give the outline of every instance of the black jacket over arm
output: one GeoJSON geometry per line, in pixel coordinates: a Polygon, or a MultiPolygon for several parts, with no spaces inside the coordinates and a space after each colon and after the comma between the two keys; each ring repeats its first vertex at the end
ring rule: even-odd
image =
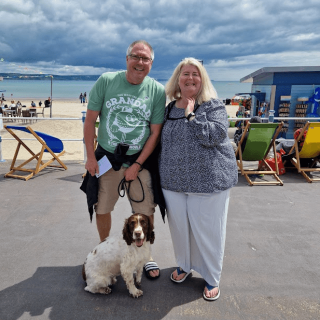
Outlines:
{"type": "MultiPolygon", "coordinates": [[[[154,197],[154,201],[159,207],[163,220],[165,222],[165,211],[166,209],[165,202],[160,183],[160,180],[158,164],[158,160],[160,149],[160,145],[159,143],[153,152],[144,163],[143,168],[148,170],[150,173],[152,181],[152,185],[154,197]]],[[[94,205],[98,202],[98,194],[99,184],[97,176],[91,176],[89,172],[87,171],[82,184],[80,188],[87,196],[87,201],[88,209],[90,216],[90,220],[92,223],[93,209],[94,205]]],[[[140,152],[136,154],[132,155],[121,155],[113,154],[105,150],[99,145],[94,153],[98,162],[105,154],[112,165],[112,167],[115,171],[119,171],[123,163],[127,163],[129,165],[133,164],[139,156],[140,152]]]]}

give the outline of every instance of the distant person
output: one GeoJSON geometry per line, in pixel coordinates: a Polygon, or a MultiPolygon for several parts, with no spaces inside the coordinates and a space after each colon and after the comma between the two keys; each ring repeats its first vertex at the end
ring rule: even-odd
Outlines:
{"type": "Polygon", "coordinates": [[[3,110],[7,108],[7,104],[6,106],[2,100],[1,103],[0,108],[3,110]]]}
{"type": "Polygon", "coordinates": [[[83,100],[83,94],[81,93],[79,97],[81,104],[83,100]]]}
{"type": "Polygon", "coordinates": [[[84,100],[83,103],[87,103],[87,96],[86,92],[84,92],[83,99],[84,100]]]}
{"type": "Polygon", "coordinates": [[[11,109],[12,109],[16,107],[16,103],[15,105],[14,100],[12,100],[11,103],[12,104],[8,107],[11,109]]]}
{"type": "Polygon", "coordinates": [[[36,108],[36,105],[34,101],[31,102],[31,107],[36,108]]]}
{"type": "Polygon", "coordinates": [[[44,105],[45,103],[45,108],[46,108],[50,107],[51,103],[51,100],[49,96],[47,100],[45,100],[44,105]]]}
{"type": "Polygon", "coordinates": [[[43,106],[42,105],[42,102],[40,100],[39,102],[39,107],[43,106]]]}
{"type": "Polygon", "coordinates": [[[6,101],[4,97],[4,93],[1,94],[1,99],[2,101],[6,101]]]}
{"type": "MultiPolygon", "coordinates": [[[[237,130],[236,131],[234,135],[234,141],[236,145],[235,152],[236,150],[238,145],[244,133],[241,128],[237,130]]],[[[243,153],[246,145],[247,138],[249,134],[249,132],[246,132],[242,143],[241,146],[242,153],[243,153]]],[[[250,123],[262,123],[262,121],[260,117],[259,116],[255,116],[250,119],[250,123]]],[[[238,159],[238,156],[237,157],[238,159]]]]}

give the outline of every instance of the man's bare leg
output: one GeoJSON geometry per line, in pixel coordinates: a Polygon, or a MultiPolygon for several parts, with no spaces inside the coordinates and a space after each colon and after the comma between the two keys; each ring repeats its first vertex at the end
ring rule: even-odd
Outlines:
{"type": "MultiPolygon", "coordinates": [[[[159,276],[159,270],[151,270],[153,271],[149,271],[149,274],[151,277],[155,277],[159,276]]],[[[154,214],[153,214],[149,216],[152,223],[154,226],[154,214]]],[[[152,257],[150,257],[149,261],[154,261],[152,257]]]]}
{"type": "Polygon", "coordinates": [[[110,231],[111,227],[111,213],[107,213],[105,214],[96,214],[96,222],[99,235],[100,239],[100,241],[102,241],[109,236],[110,231]]]}

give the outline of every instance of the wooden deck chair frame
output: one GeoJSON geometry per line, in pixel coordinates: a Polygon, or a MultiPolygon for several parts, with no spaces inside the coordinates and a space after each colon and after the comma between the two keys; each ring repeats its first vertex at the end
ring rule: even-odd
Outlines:
{"type": "Polygon", "coordinates": [[[316,181],[320,181],[320,178],[313,178],[307,175],[306,172],[320,172],[320,168],[312,168],[319,160],[320,154],[320,122],[307,122],[301,131],[300,135],[295,139],[294,144],[289,153],[295,152],[295,155],[290,161],[297,169],[309,183],[316,181]],[[313,164],[312,162],[311,167],[302,167],[301,164],[300,159],[314,159],[313,164]],[[307,129],[307,133],[303,145],[299,152],[299,142],[307,129]]]}
{"type": "Polygon", "coordinates": [[[276,152],[275,139],[279,134],[283,125],[283,122],[279,123],[251,123],[248,121],[241,138],[238,144],[236,151],[236,158],[238,155],[237,164],[242,175],[244,175],[246,179],[250,186],[257,185],[283,185],[282,181],[279,177],[279,172],[277,159],[276,152]],[[252,134],[252,129],[259,130],[259,128],[274,128],[273,136],[270,135],[270,143],[267,148],[262,150],[263,156],[256,157],[250,158],[243,158],[243,154],[245,155],[247,149],[253,148],[250,145],[250,134],[252,134]],[[270,175],[275,178],[271,181],[253,181],[250,179],[250,175],[256,175],[258,174],[270,175]],[[270,166],[265,160],[271,148],[273,149],[274,155],[275,166],[276,170],[273,170],[270,166]],[[246,161],[261,161],[257,169],[245,169],[243,162],[246,161]],[[242,153],[241,145],[244,143],[245,133],[249,131],[249,134],[246,143],[244,151],[242,153]]]}
{"type": "Polygon", "coordinates": [[[25,127],[7,126],[5,124],[4,128],[18,141],[18,144],[11,164],[9,172],[5,174],[5,178],[9,177],[21,179],[28,180],[47,167],[62,168],[67,170],[67,166],[60,160],[60,156],[61,156],[66,152],[63,149],[63,145],[61,140],[52,136],[50,136],[41,132],[35,131],[29,126],[25,127]],[[41,152],[35,153],[17,136],[13,130],[18,130],[26,132],[32,134],[38,141],[41,145],[41,152]],[[22,146],[33,156],[18,166],[15,165],[21,146],[22,146]],[[24,168],[24,166],[30,162],[35,159],[37,162],[35,169],[24,168]],[[44,152],[48,152],[52,155],[51,159],[45,162],[43,160],[43,156],[44,152]],[[16,170],[18,172],[31,172],[27,175],[21,175],[15,174],[16,170]],[[60,165],[52,165],[50,164],[56,160],[60,165]],[[58,146],[53,145],[52,140],[58,142],[58,146]]]}

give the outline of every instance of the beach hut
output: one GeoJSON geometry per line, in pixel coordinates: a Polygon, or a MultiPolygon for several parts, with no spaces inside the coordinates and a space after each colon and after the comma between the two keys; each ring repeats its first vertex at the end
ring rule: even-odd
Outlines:
{"type": "Polygon", "coordinates": [[[251,116],[257,116],[263,105],[265,110],[266,119],[270,110],[274,110],[276,117],[302,117],[301,121],[297,120],[284,121],[281,137],[292,139],[294,131],[298,128],[303,126],[305,122],[303,118],[312,114],[320,117],[319,110],[315,114],[313,98],[317,87],[320,87],[320,66],[298,66],[296,67],[268,67],[262,68],[240,79],[241,83],[252,82],[251,92],[252,100],[251,116]]]}

